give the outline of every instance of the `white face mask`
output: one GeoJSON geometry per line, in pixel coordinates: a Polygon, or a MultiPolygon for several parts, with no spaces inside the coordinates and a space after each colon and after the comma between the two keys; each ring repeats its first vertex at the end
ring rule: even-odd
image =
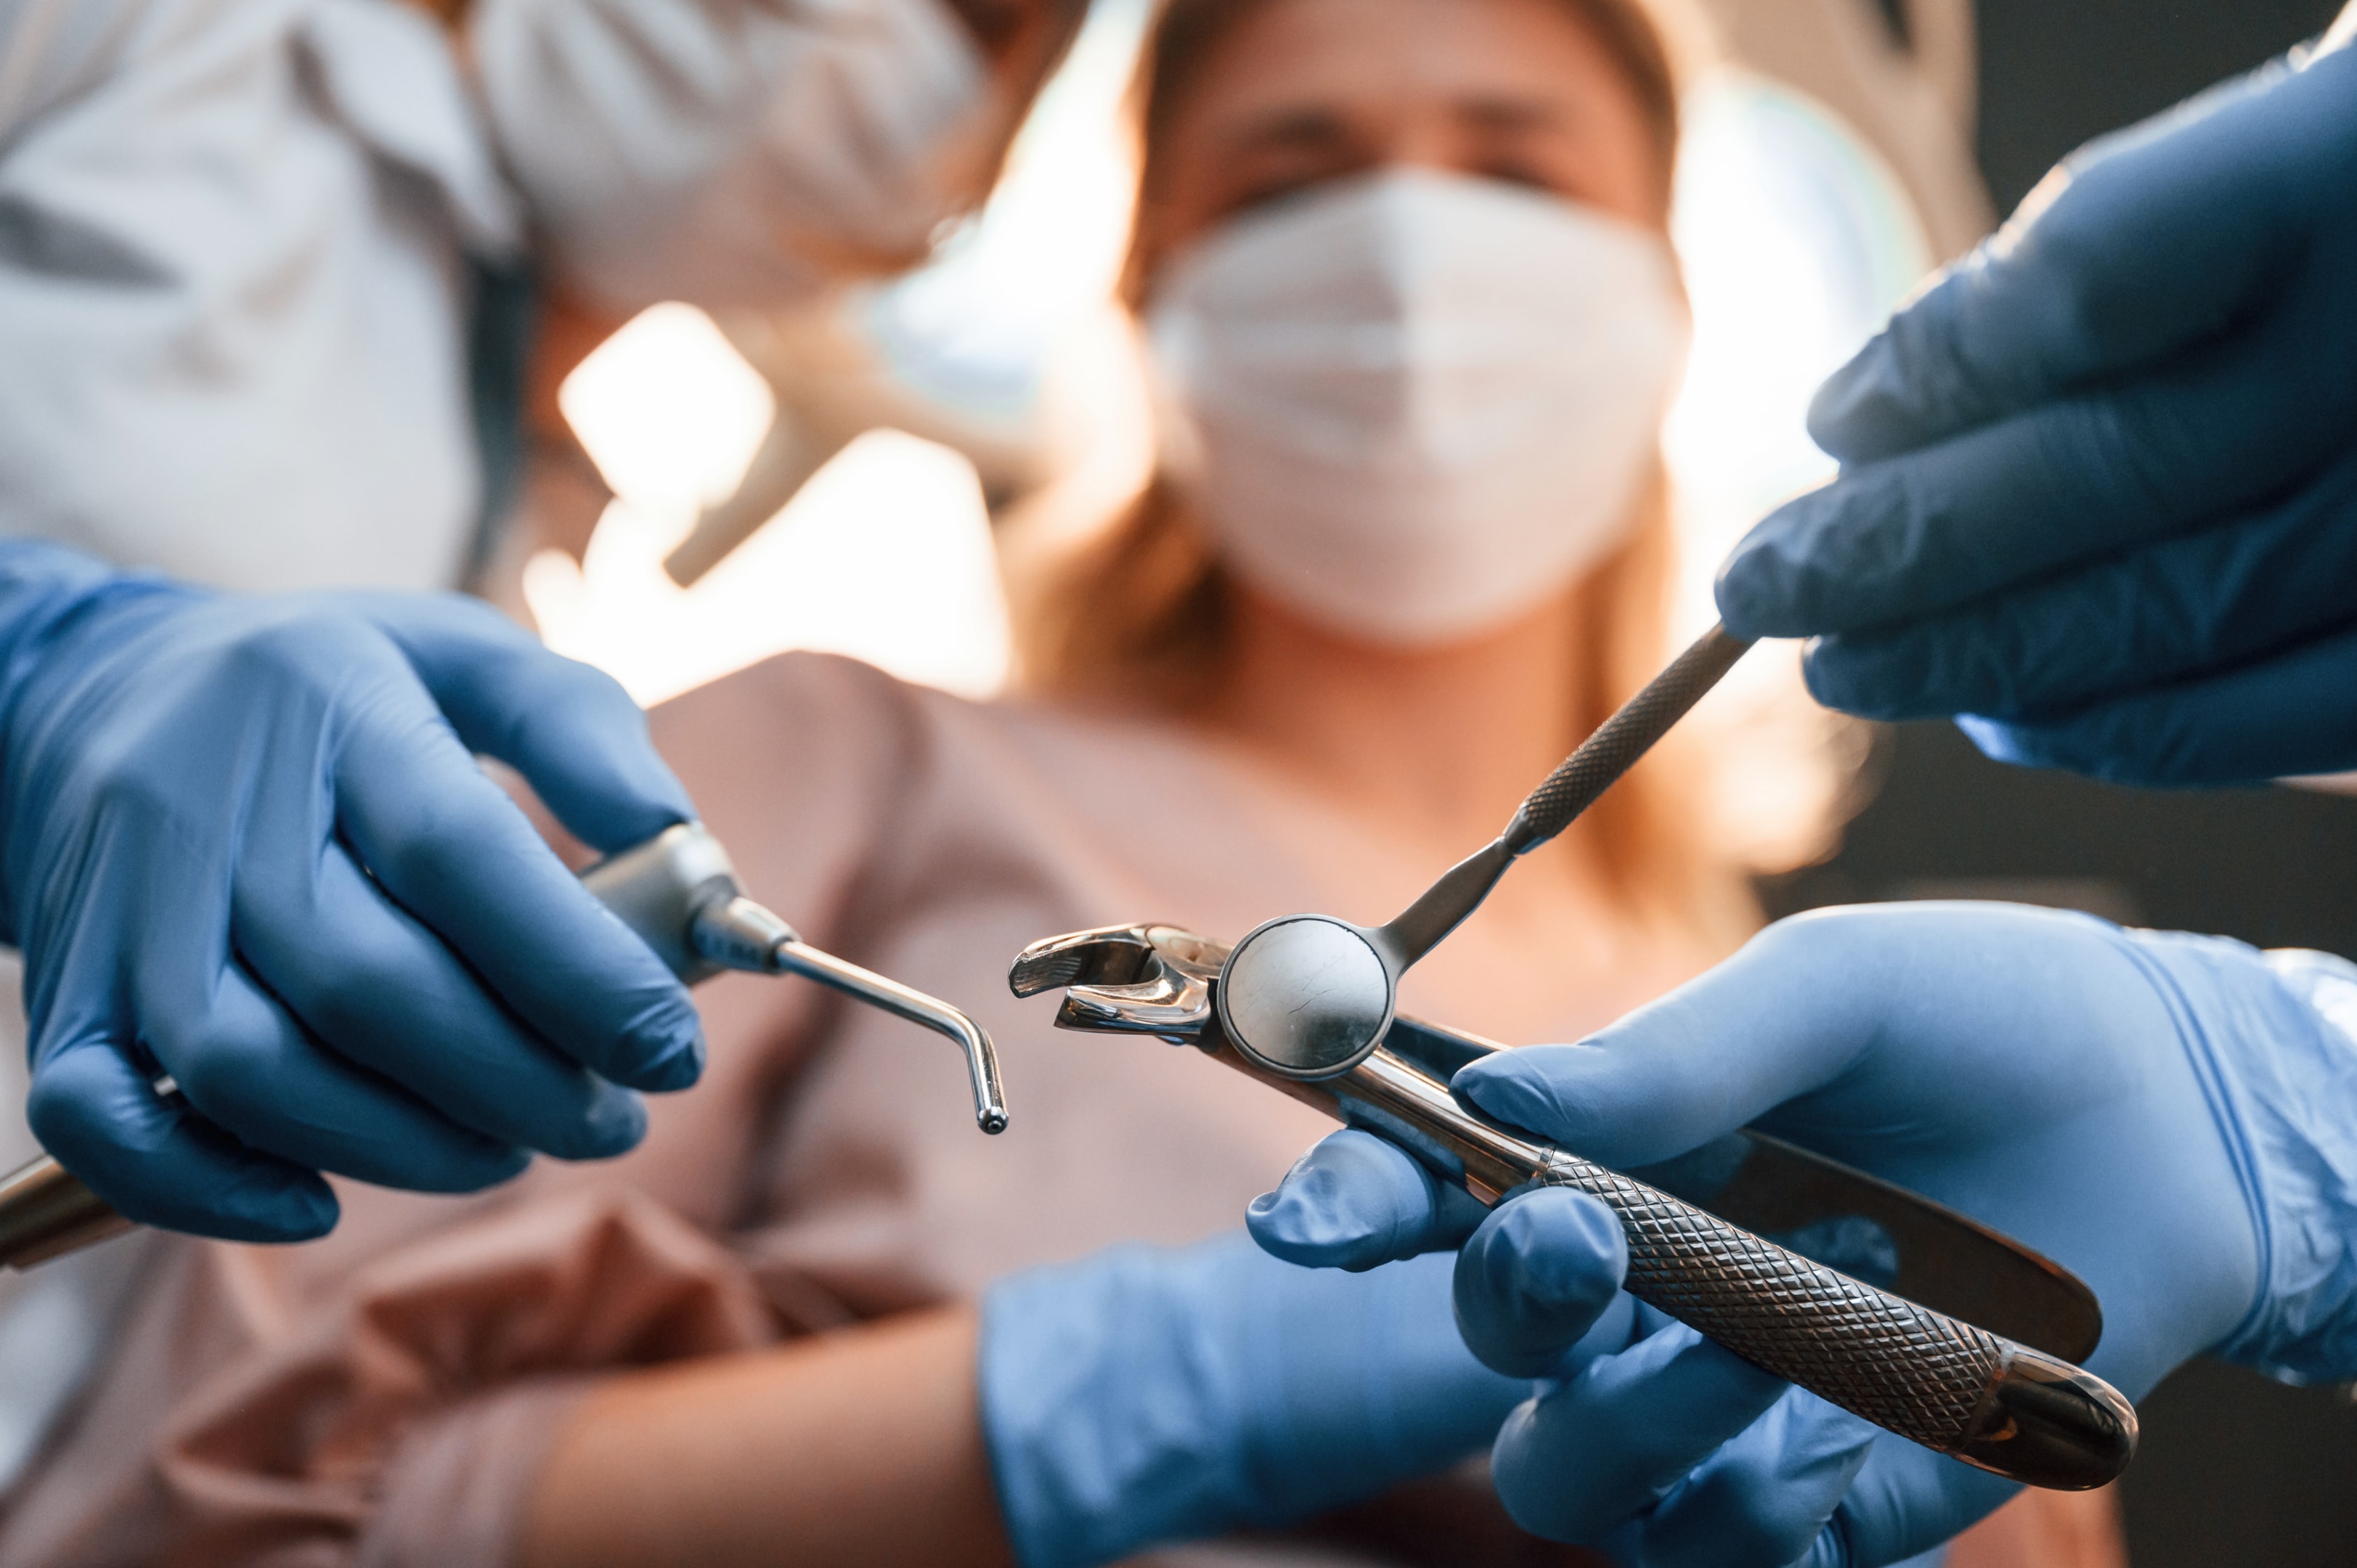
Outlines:
{"type": "Polygon", "coordinates": [[[905,266],[922,257],[940,225],[977,197],[1012,124],[978,48],[942,0],[795,0],[762,5],[689,5],[675,0],[482,0],[471,38],[482,95],[501,151],[574,279],[606,303],[628,306],[674,297],[707,304],[772,304],[857,274],[905,266]]]}
{"type": "Polygon", "coordinates": [[[1244,581],[1318,622],[1353,636],[1399,645],[1437,645],[1491,628],[1554,596],[1625,537],[1690,340],[1689,320],[1668,244],[1653,232],[1570,202],[1497,182],[1415,169],[1354,179],[1226,225],[1178,258],[1163,274],[1147,317],[1168,467],[1194,498],[1224,562],[1244,581]]]}

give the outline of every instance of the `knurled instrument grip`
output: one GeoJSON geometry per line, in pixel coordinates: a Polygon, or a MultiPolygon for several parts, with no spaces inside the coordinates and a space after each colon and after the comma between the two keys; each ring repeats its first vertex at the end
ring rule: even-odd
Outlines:
{"type": "Polygon", "coordinates": [[[1752,645],[1715,624],[1617,710],[1524,800],[1498,838],[1450,869],[1385,926],[1365,933],[1395,983],[1399,974],[1430,950],[1477,908],[1515,860],[1556,836],[1623,775],[1717,683],[1752,645]]]}
{"type": "Polygon", "coordinates": [[[2075,1428],[2091,1414],[2120,1421],[2115,1446],[2123,1464],[2133,1442],[2134,1418],[2115,1393],[2071,1365],[1838,1273],[1627,1176],[1558,1151],[1537,1185],[1574,1187],[1604,1201],[1622,1220],[1630,1262],[1625,1288],[1743,1358],[1904,1438],[2022,1480],[2072,1488],[2099,1485],[2112,1477],[2087,1465],[2083,1444],[2042,1444],[2039,1434],[2056,1414],[2067,1414],[2075,1428]]]}
{"type": "Polygon", "coordinates": [[[1525,800],[1501,838],[1517,855],[1557,835],[1657,743],[1727,672],[1751,645],[1716,625],[1674,660],[1630,702],[1618,710],[1525,800]]]}
{"type": "Polygon", "coordinates": [[[1569,1187],[1603,1201],[1621,1220],[1630,1260],[1626,1289],[1757,1365],[1909,1440],[2023,1482],[2061,1489],[2085,1489],[2113,1480],[2133,1456],[2137,1429],[2134,1407],[2106,1383],[2068,1362],[1835,1271],[1657,1188],[1496,1122],[1466,1107],[1445,1085],[1384,1048],[1337,1079],[1308,1084],[1270,1075],[1217,1037],[1200,1042],[1218,1058],[1350,1122],[1390,1135],[1486,1205],[1527,1185],[1569,1187]]]}

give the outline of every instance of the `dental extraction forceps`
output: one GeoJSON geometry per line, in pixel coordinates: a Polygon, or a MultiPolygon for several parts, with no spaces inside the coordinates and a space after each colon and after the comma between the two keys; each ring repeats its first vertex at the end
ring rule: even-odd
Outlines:
{"type": "Polygon", "coordinates": [[[1630,1252],[1627,1290],[1767,1369],[1905,1438],[2017,1481],[2060,1489],[2088,1489],[2114,1479],[2133,1457],[2138,1423],[2131,1403],[2074,1362],[2093,1350],[2101,1316],[2083,1283],[2017,1243],[1910,1193],[1755,1133],[1739,1133],[1638,1180],[1494,1122],[1455,1098],[1447,1079],[1490,1043],[1395,1015],[1397,978],[1475,909],[1514,859],[1561,831],[1730,669],[1748,645],[1715,627],[1602,725],[1524,804],[1500,839],[1450,870],[1389,926],[1369,929],[1321,915],[1287,916],[1262,924],[1232,947],[1168,926],[1112,927],[1044,940],[1017,955],[1008,979],[1018,997],[1065,987],[1058,1026],[1187,1043],[1345,1122],[1382,1134],[1486,1206],[1527,1185],[1569,1186],[1602,1200],[1621,1218],[1630,1252]],[[1815,1244],[1848,1273],[1744,1229],[1738,1216],[1800,1240],[1807,1219],[1867,1221],[1900,1248],[1890,1292],[1854,1276],[1871,1272],[1840,1245],[1815,1244]],[[1764,1153],[1767,1170],[1815,1195],[1792,1228],[1775,1221],[1776,1198],[1741,1173],[1764,1153]],[[1714,1155],[1739,1168],[1713,1183],[1691,1163],[1714,1155]]]}
{"type": "MultiPolygon", "coordinates": [[[[966,1014],[950,1004],[812,947],[785,921],[746,896],[722,845],[701,823],[683,823],[591,866],[582,882],[690,985],[724,971],[799,974],[948,1036],[962,1047],[969,1073],[977,1123],[986,1134],[1004,1131],[1008,1122],[996,1052],[988,1035],[966,1014]]],[[[133,1228],[129,1222],[49,1157],[44,1156],[0,1179],[0,1266],[27,1268],[133,1228]]]]}

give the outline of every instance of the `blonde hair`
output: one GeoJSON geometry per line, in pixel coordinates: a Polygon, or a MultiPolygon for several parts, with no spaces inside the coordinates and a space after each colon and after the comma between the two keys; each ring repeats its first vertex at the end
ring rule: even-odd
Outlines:
{"type": "MultiPolygon", "coordinates": [[[[1025,686],[1043,695],[1187,714],[1215,694],[1232,647],[1232,585],[1178,484],[1158,471],[1109,525],[1039,567],[1040,577],[1018,596],[1016,634],[1025,686]]],[[[1575,824],[1616,903],[1628,914],[1737,941],[1758,919],[1743,871],[1712,852],[1709,834],[1697,831],[1705,790],[1682,746],[1664,745],[1575,824]]],[[[1657,463],[1625,541],[1587,573],[1572,592],[1581,682],[1569,717],[1572,732],[1585,736],[1655,672],[1665,658],[1676,555],[1667,478],[1657,463]]],[[[1140,137],[1139,217],[1123,276],[1122,297],[1134,313],[1141,306],[1166,249],[1152,215],[1172,150],[1172,124],[1221,41],[1267,0],[1166,0],[1142,57],[1131,102],[1140,137]]],[[[1696,36],[1663,20],[1652,0],[1558,0],[1609,51],[1633,88],[1653,154],[1658,211],[1665,223],[1677,144],[1679,91],[1696,36]]]]}

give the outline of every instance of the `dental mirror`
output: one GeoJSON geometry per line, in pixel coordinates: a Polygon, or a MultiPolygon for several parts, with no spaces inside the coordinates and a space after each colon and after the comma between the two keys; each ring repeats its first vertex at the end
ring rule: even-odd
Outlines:
{"type": "Polygon", "coordinates": [[[1475,911],[1514,861],[1558,834],[1639,759],[1723,677],[1751,644],[1715,625],[1603,724],[1525,800],[1500,837],[1443,875],[1406,909],[1383,927],[1366,928],[1328,915],[1300,914],[1273,918],[1247,933],[1225,961],[1215,990],[1221,1028],[1240,1052],[1274,1074],[1307,1081],[1335,1077],[1355,1068],[1381,1043],[1394,1016],[1399,978],[1475,911]]]}

